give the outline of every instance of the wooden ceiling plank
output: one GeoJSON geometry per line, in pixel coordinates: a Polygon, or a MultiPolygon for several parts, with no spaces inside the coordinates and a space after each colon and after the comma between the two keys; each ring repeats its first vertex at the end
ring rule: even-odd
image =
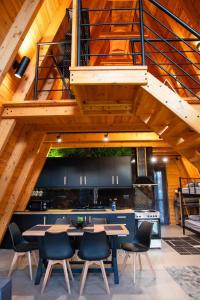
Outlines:
{"type": "Polygon", "coordinates": [[[1,84],[6,74],[12,65],[13,61],[15,58],[17,54],[19,48],[22,42],[32,23],[32,22],[41,6],[44,0],[26,0],[23,5],[10,29],[7,34],[0,48],[0,84],[1,84]]]}
{"type": "Polygon", "coordinates": [[[14,119],[6,119],[8,120],[2,119],[0,122],[0,154],[1,155],[10,137],[13,132],[14,128],[16,124],[16,120],[14,119]]]}
{"type": "MultiPolygon", "coordinates": [[[[35,75],[35,71],[36,53],[31,60],[30,64],[28,66],[26,71],[26,75],[22,78],[20,83],[14,95],[13,96],[12,100],[22,100],[27,99],[28,96],[33,86],[35,75]]],[[[62,3],[59,8],[55,13],[55,15],[52,21],[48,26],[46,30],[45,34],[40,42],[52,42],[59,28],[62,21],[65,16],[66,10],[66,8],[69,8],[71,4],[71,0],[63,0],[62,3]]],[[[44,58],[45,60],[45,55],[47,54],[49,47],[46,46],[43,51],[44,58]]],[[[39,65],[41,66],[43,62],[42,58],[39,65]]]]}

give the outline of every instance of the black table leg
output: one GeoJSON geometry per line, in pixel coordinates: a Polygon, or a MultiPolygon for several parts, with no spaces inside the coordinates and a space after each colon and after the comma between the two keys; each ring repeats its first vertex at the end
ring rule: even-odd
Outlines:
{"type": "Polygon", "coordinates": [[[42,258],[39,258],[39,260],[36,273],[35,281],[35,285],[41,284],[40,283],[40,282],[42,275],[43,260],[42,258]]]}
{"type": "Polygon", "coordinates": [[[112,264],[114,276],[114,282],[115,284],[119,284],[119,276],[118,271],[117,256],[117,248],[118,236],[112,236],[112,264]]]}

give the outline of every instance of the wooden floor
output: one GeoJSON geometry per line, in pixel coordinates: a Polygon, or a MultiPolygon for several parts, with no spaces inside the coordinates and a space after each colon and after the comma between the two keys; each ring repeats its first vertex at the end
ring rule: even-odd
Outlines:
{"type": "MultiPolygon", "coordinates": [[[[173,279],[166,270],[167,267],[176,266],[176,267],[189,266],[200,266],[200,260],[198,255],[180,255],[164,242],[162,244],[162,249],[154,249],[150,250],[150,256],[156,272],[157,279],[153,280],[151,271],[144,257],[142,258],[143,266],[143,271],[139,273],[139,266],[137,266],[136,285],[133,285],[133,275],[131,262],[129,261],[126,271],[120,278],[120,285],[114,285],[112,275],[108,276],[108,279],[111,292],[110,296],[106,294],[103,281],[101,274],[89,274],[87,278],[83,296],[79,298],[80,275],[74,275],[74,282],[70,282],[72,293],[70,297],[67,293],[65,285],[64,276],[61,274],[55,274],[50,279],[43,295],[40,294],[41,286],[36,286],[29,280],[28,268],[25,263],[22,263],[21,268],[13,273],[13,300],[38,300],[42,299],[55,300],[74,300],[78,299],[83,300],[104,300],[108,299],[117,300],[136,300],[170,300],[174,299],[179,300],[186,300],[193,299],[188,297],[184,291],[173,279]]],[[[5,276],[8,271],[10,262],[13,254],[11,250],[0,250],[0,276],[5,276]]],[[[182,233],[179,227],[170,225],[162,228],[162,235],[166,237],[173,236],[181,236],[182,233]]],[[[119,262],[121,265],[124,254],[119,252],[119,262]]]]}

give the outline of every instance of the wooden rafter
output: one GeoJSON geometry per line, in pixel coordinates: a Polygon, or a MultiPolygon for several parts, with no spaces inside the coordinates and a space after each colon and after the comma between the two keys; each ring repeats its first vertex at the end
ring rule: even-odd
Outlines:
{"type": "Polygon", "coordinates": [[[28,31],[33,20],[42,4],[44,0],[26,0],[23,5],[14,22],[12,26],[8,32],[0,48],[0,85],[3,80],[5,76],[12,64],[17,54],[19,48],[23,39],[28,31]]]}

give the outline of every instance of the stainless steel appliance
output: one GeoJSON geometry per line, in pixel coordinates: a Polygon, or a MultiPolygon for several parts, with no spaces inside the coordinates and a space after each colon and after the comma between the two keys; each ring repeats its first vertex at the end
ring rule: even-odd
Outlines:
{"type": "Polygon", "coordinates": [[[137,232],[138,229],[143,221],[147,221],[153,223],[152,233],[151,242],[150,248],[161,248],[161,236],[160,217],[160,213],[159,211],[151,210],[140,210],[136,211],[135,212],[135,231],[137,232]]]}

